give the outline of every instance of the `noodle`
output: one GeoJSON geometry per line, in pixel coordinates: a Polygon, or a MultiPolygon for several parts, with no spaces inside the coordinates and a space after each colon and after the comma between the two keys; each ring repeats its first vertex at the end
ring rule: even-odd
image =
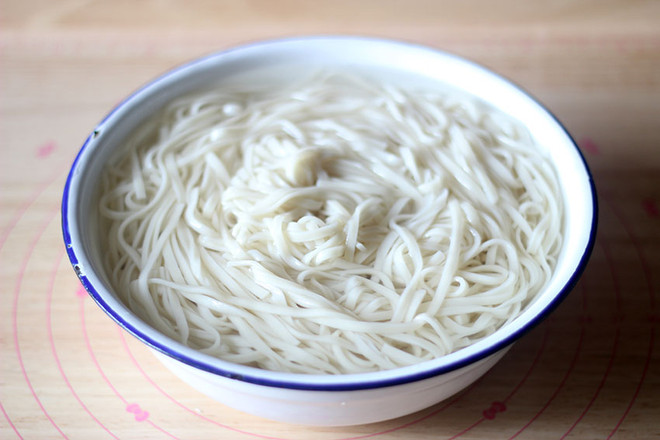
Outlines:
{"type": "Polygon", "coordinates": [[[390,369],[440,357],[474,343],[514,319],[549,281],[561,245],[562,205],[557,180],[547,158],[520,124],[471,98],[443,91],[419,90],[343,74],[322,74],[296,85],[270,89],[226,88],[179,98],[127,140],[128,153],[107,166],[99,205],[103,230],[109,231],[104,246],[107,273],[126,305],[163,333],[203,352],[231,361],[277,371],[341,374],[390,369]]]}

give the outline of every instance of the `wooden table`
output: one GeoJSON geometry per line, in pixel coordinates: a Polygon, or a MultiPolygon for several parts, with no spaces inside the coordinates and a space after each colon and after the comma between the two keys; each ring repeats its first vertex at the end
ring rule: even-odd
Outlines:
{"type": "Polygon", "coordinates": [[[660,352],[657,339],[660,326],[660,136],[660,2],[611,0],[566,2],[414,1],[203,1],[149,0],[145,1],[5,0],[0,8],[0,404],[0,438],[243,439],[467,439],[660,438],[660,352]],[[66,258],[60,233],[59,202],[68,167],[89,131],[113,105],[137,87],[170,67],[214,51],[264,38],[321,33],[382,36],[426,44],[473,59],[516,81],[546,104],[575,136],[595,176],[600,202],[600,226],[594,254],[579,285],[551,317],[516,344],[504,360],[470,389],[432,408],[404,418],[367,426],[327,429],[301,427],[266,421],[241,413],[214,402],[177,380],[139,342],[121,330],[83,293],[66,258]]]}

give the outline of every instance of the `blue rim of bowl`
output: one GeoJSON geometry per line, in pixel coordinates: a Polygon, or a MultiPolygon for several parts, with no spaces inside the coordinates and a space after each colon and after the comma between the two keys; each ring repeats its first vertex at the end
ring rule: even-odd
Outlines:
{"type": "Polygon", "coordinates": [[[472,61],[435,48],[398,40],[356,36],[307,36],[260,41],[235,47],[198,58],[168,71],[131,93],[108,113],[86,139],[73,162],[64,187],[61,210],[62,232],[68,258],[81,283],[100,308],[125,330],[145,344],[163,354],[194,368],[226,378],[240,380],[252,384],[285,389],[322,391],[342,391],[363,390],[393,386],[414,382],[451,372],[484,359],[509,346],[544,320],[566,297],[575,286],[585,269],[594,247],[598,221],[598,202],[594,179],[586,161],[576,142],[557,117],[531,94],[510,80],[472,61]],[[206,356],[195,356],[209,359],[197,359],[170,347],[180,345],[172,340],[172,344],[166,344],[156,340],[135,325],[113,308],[79,267],[79,261],[71,237],[71,227],[68,215],[71,183],[81,157],[94,139],[99,128],[116,112],[142,92],[178,72],[232,52],[254,47],[287,42],[301,41],[328,40],[351,42],[355,40],[405,46],[429,51],[456,59],[507,83],[525,95],[552,118],[570,140],[580,159],[587,177],[591,196],[592,214],[589,236],[580,259],[565,285],[540,312],[514,332],[483,349],[473,354],[446,364],[403,375],[389,375],[384,378],[369,378],[370,373],[330,376],[334,380],[325,382],[317,376],[289,373],[269,372],[256,368],[241,366],[206,356]]]}

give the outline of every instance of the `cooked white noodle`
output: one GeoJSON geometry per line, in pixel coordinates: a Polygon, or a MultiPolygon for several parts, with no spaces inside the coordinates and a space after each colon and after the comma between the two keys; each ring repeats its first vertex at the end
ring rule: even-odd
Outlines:
{"type": "Polygon", "coordinates": [[[443,356],[481,339],[515,318],[550,279],[561,242],[562,204],[553,167],[523,127],[509,117],[464,96],[441,91],[414,90],[346,75],[324,74],[303,83],[276,89],[223,88],[179,99],[146,124],[129,140],[128,153],[107,167],[99,206],[106,238],[104,250],[109,277],[127,305],[157,329],[194,348],[226,360],[273,370],[306,373],[352,373],[395,368],[443,356]]]}

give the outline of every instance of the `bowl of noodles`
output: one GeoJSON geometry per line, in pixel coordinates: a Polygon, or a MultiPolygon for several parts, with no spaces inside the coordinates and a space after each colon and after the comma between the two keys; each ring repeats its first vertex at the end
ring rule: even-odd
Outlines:
{"type": "Polygon", "coordinates": [[[521,336],[548,315],[576,284],[593,246],[596,222],[596,194],[588,168],[570,135],[548,111],[522,89],[473,62],[430,48],[395,41],[349,37],[310,37],[261,42],[206,56],[166,73],[133,93],[94,128],[73,163],[62,198],[63,237],[73,268],[90,295],[113,320],[152,349],[158,358],[184,381],[222,403],[261,417],[298,424],[337,426],[377,422],[422,410],[460,391],[487,372],[521,336]]]}

